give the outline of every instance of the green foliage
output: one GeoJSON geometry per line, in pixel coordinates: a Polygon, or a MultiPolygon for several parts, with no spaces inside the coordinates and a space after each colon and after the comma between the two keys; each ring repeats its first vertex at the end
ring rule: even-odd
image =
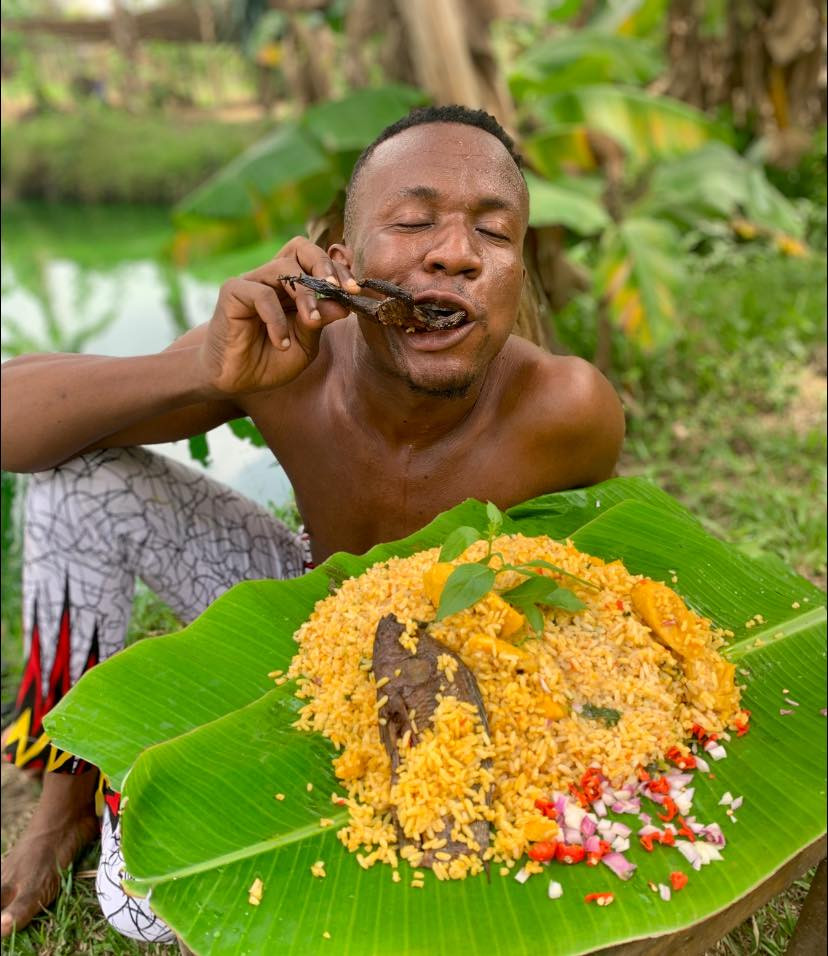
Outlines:
{"type": "Polygon", "coordinates": [[[477,526],[488,518],[482,503],[466,502],[407,540],[375,548],[365,556],[335,555],[312,574],[290,582],[245,582],[226,594],[183,633],[140,644],[89,672],[47,719],[56,742],[100,763],[120,785],[126,771],[123,844],[135,891],[152,890],[153,907],[199,952],[237,953],[253,939],[266,939],[281,951],[308,952],[326,930],[334,944],[350,952],[492,950],[526,953],[527,945],[573,953],[692,926],[776,871],[797,849],[817,841],[824,830],[824,805],[817,790],[824,775],[824,672],[801,664],[824,652],[824,595],[784,569],[750,560],[710,536],[674,502],[644,482],[616,480],[589,489],[542,497],[510,510],[504,517],[504,530],[571,536],[578,548],[606,559],[621,558],[632,570],[661,580],[676,571],[679,591],[692,606],[735,632],[727,654],[750,672],[745,704],[754,711],[753,728],[748,737],[730,743],[728,759],[716,767],[716,782],[697,776],[696,809],[701,818],[716,818],[719,795],[726,789],[746,795],[738,827],[729,831],[725,860],[694,876],[693,893],[675,896],[669,907],[654,906],[645,881],[662,879],[662,859],[634,847],[629,853],[640,869],[624,887],[604,873],[601,888],[614,889],[625,904],[584,923],[582,898],[600,875],[574,866],[566,872],[567,892],[556,905],[559,918],[550,922],[545,880],[518,887],[514,880],[474,879],[412,891],[405,880],[395,887],[381,865],[365,872],[318,820],[321,815],[344,821],[343,811],[331,813],[332,749],[317,737],[292,730],[297,708],[291,684],[273,690],[266,673],[273,665],[284,667],[295,649],[291,634],[330,585],[394,554],[407,554],[443,542],[454,526],[477,526]],[[787,794],[786,839],[755,852],[755,834],[776,823],[775,805],[767,800],[769,789],[787,794]],[[778,713],[779,686],[797,689],[797,728],[778,713]],[[257,876],[266,887],[259,907],[248,906],[245,892],[257,876]],[[319,858],[325,860],[328,878],[314,881],[308,867],[319,858]],[[765,616],[762,628],[747,630],[744,622],[758,612],[765,616]],[[475,920],[455,920],[458,907],[475,912],[475,920]],[[363,920],[366,912],[382,913],[381,926],[363,920]],[[276,788],[287,795],[278,808],[271,797],[276,788]],[[100,726],[118,727],[118,733],[101,736],[100,726]],[[225,826],[232,806],[233,828],[225,826]]]}
{"type": "Polygon", "coordinates": [[[266,236],[273,232],[301,233],[310,217],[322,214],[345,184],[358,154],[385,126],[425,99],[418,91],[398,85],[355,91],[339,101],[312,106],[297,120],[284,122],[178,204],[174,216],[178,228],[177,247],[180,257],[187,257],[192,248],[218,248],[237,243],[240,237],[266,236]]]}
{"type": "Polygon", "coordinates": [[[541,606],[559,607],[569,611],[582,610],[585,606],[574,594],[546,576],[536,572],[535,568],[546,568],[592,587],[589,582],[577,578],[557,566],[546,561],[533,561],[520,565],[505,563],[493,549],[496,537],[501,534],[505,518],[495,504],[489,501],[486,505],[486,531],[481,533],[472,527],[461,525],[450,533],[441,547],[440,561],[450,561],[459,556],[470,544],[483,538],[487,544],[487,551],[483,558],[475,563],[458,565],[449,575],[442,590],[435,620],[440,620],[474,605],[493,590],[498,575],[507,570],[527,576],[525,580],[515,587],[497,592],[505,601],[526,615],[533,630],[538,633],[544,627],[541,606]],[[491,566],[492,559],[498,559],[496,568],[491,566]]]}
{"type": "Polygon", "coordinates": [[[163,114],[132,114],[104,108],[91,108],[72,113],[47,112],[3,127],[2,174],[5,189],[10,196],[69,200],[87,203],[102,202],[174,202],[204,178],[219,169],[260,136],[265,128],[262,123],[224,123],[213,120],[180,120],[173,124],[163,114]]]}

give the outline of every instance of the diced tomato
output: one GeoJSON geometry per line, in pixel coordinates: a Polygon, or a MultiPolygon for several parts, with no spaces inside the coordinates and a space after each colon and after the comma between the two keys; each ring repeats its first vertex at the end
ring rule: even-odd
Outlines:
{"type": "Polygon", "coordinates": [[[669,780],[664,776],[650,780],[648,785],[648,789],[653,792],[665,795],[669,793],[670,787],[669,780]]]}
{"type": "Polygon", "coordinates": [[[539,862],[549,862],[555,858],[558,844],[553,841],[539,841],[531,846],[527,854],[531,860],[539,862]]]}
{"type": "Polygon", "coordinates": [[[568,864],[576,864],[583,861],[586,854],[583,846],[576,844],[569,845],[559,842],[556,846],[555,859],[560,862],[568,864]]]}
{"type": "Polygon", "coordinates": [[[665,828],[661,835],[660,841],[663,845],[667,846],[671,846],[675,845],[675,837],[672,831],[665,828]]]}
{"type": "Polygon", "coordinates": [[[688,876],[684,873],[680,871],[674,871],[670,873],[670,880],[674,891],[678,891],[684,888],[688,882],[688,876]]]}
{"type": "Polygon", "coordinates": [[[611,904],[614,900],[614,894],[609,892],[605,892],[601,893],[592,893],[588,894],[584,897],[584,901],[587,903],[593,902],[603,906],[611,904]]]}
{"type": "Polygon", "coordinates": [[[686,836],[690,842],[695,842],[696,836],[691,829],[687,826],[686,822],[682,816],[678,816],[677,821],[680,825],[678,829],[678,834],[682,836],[686,836]]]}

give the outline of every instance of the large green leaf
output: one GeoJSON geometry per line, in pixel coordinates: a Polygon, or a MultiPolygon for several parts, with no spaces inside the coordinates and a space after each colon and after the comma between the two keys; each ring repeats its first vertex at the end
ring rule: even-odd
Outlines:
{"type": "Polygon", "coordinates": [[[528,96],[564,92],[583,85],[616,82],[646,84],[656,77],[663,67],[662,59],[652,45],[636,37],[615,35],[586,28],[534,44],[514,62],[508,76],[509,87],[514,97],[519,101],[528,96]]]}
{"type": "MultiPolygon", "coordinates": [[[[582,87],[552,96],[542,97],[531,104],[532,112],[542,126],[541,131],[527,138],[522,145],[539,172],[554,177],[565,155],[560,138],[566,132],[571,139],[573,146],[577,144],[576,131],[593,131],[606,135],[622,146],[631,165],[640,167],[656,159],[677,156],[695,150],[711,139],[723,139],[725,132],[705,114],[683,103],[633,88],[598,84],[582,87]]],[[[565,159],[571,163],[574,156],[565,159]]],[[[593,168],[588,165],[579,168],[593,168]]]]}
{"type": "Polygon", "coordinates": [[[647,352],[670,342],[677,334],[675,296],[683,275],[677,232],[669,222],[640,217],[630,218],[606,231],[602,237],[601,255],[594,273],[595,294],[605,303],[611,323],[647,352]]]}
{"type": "Polygon", "coordinates": [[[584,192],[560,182],[550,182],[528,172],[525,174],[530,196],[530,225],[538,227],[554,225],[562,225],[583,236],[599,233],[610,224],[610,217],[597,199],[584,194],[584,192]]]}
{"type": "Polygon", "coordinates": [[[623,885],[607,870],[576,867],[548,872],[566,886],[563,899],[551,902],[542,876],[524,886],[498,875],[445,884],[429,880],[421,890],[392,882],[386,866],[363,871],[319,818],[344,819],[329,797],[336,784],[326,741],[291,729],[298,705],[288,684],[274,690],[266,672],[287,665],[295,648],[290,634],[334,582],[379,560],[438,544],[458,525],[486,526],[485,506],[467,501],[401,542],[380,546],[362,556],[338,554],[301,580],[244,583],[229,591],[182,633],[143,642],[89,672],[46,719],[55,742],[99,763],[124,788],[123,845],[136,890],[151,891],[152,905],[198,953],[266,953],[431,954],[469,952],[573,954],[690,927],[750,892],[825,831],[825,595],[803,579],[772,563],[752,560],[712,537],[679,504],[641,480],[616,479],[588,489],[540,497],[508,511],[504,530],[570,536],[580,548],[608,559],[620,556],[631,570],[670,581],[692,606],[735,632],[728,652],[746,673],[745,705],[754,712],[752,733],[729,744],[729,758],[715,765],[715,780],[698,773],[694,811],[703,821],[720,820],[728,838],[724,861],[691,873],[689,886],[666,905],[647,889],[647,880],[664,881],[670,869],[687,869],[674,851],[629,853],[640,869],[623,885]],[[718,806],[719,796],[727,789],[746,798],[734,825],[718,806]],[[583,906],[585,892],[615,890],[617,903],[606,910],[583,906]],[[265,884],[260,906],[247,903],[248,889],[257,877],[265,884]],[[780,715],[784,690],[799,703],[793,715],[780,715]],[[320,858],[326,863],[327,878],[312,878],[309,867],[320,858]],[[765,623],[745,626],[758,613],[765,623]]]}
{"type": "Polygon", "coordinates": [[[762,169],[742,157],[723,142],[710,142],[692,153],[658,164],[653,171],[646,194],[635,208],[635,214],[645,216],[666,216],[682,224],[696,224],[701,220],[713,218],[732,218],[740,213],[759,226],[801,237],[803,230],[802,220],[793,204],[768,181],[762,169]]]}

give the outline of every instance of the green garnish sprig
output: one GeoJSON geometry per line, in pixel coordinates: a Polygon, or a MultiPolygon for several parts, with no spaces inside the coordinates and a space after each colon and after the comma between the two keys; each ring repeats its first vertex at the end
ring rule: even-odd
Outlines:
{"type": "Polygon", "coordinates": [[[501,554],[493,550],[494,539],[502,532],[503,514],[491,501],[486,504],[487,526],[484,532],[469,526],[461,526],[449,534],[440,551],[439,560],[444,563],[454,560],[475,542],[482,539],[487,542],[486,555],[476,562],[458,565],[448,578],[441,594],[436,620],[440,620],[472,606],[495,588],[497,576],[506,570],[525,575],[527,579],[510,589],[497,592],[501,598],[525,615],[533,631],[539,636],[543,630],[543,606],[560,608],[570,612],[582,611],[586,606],[571,590],[561,587],[557,582],[533,569],[546,568],[588,587],[598,589],[595,585],[546,560],[535,560],[517,565],[506,563],[501,554]],[[494,557],[501,561],[497,569],[490,566],[494,557]]]}

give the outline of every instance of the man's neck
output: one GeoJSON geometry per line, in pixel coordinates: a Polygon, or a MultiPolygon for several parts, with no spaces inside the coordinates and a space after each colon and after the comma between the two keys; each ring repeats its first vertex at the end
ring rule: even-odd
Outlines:
{"type": "Polygon", "coordinates": [[[460,394],[448,396],[415,388],[401,376],[376,364],[357,331],[354,341],[349,374],[343,376],[342,385],[346,402],[352,417],[362,422],[391,445],[427,447],[447,438],[464,424],[476,408],[486,388],[487,374],[475,380],[460,394]]]}

